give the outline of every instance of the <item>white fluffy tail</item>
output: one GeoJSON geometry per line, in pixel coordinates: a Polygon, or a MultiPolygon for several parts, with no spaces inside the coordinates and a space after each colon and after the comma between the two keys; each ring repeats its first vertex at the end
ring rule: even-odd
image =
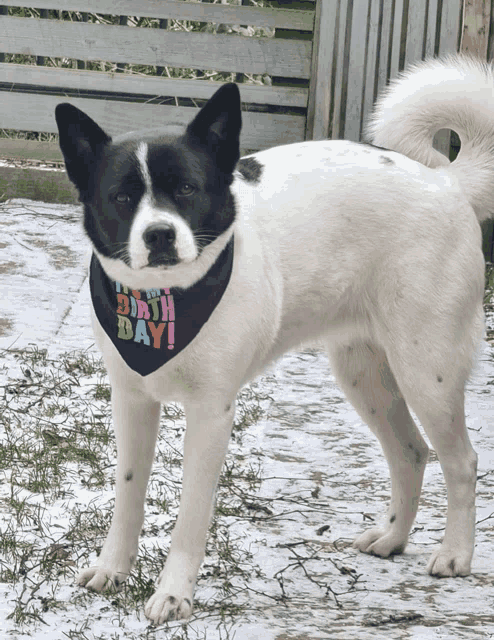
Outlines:
{"type": "Polygon", "coordinates": [[[442,59],[434,59],[416,65],[394,81],[378,99],[367,129],[368,137],[373,144],[385,147],[399,152],[430,167],[449,166],[458,179],[465,194],[480,221],[494,215],[494,68],[478,60],[459,56],[450,56],[442,59]],[[461,150],[456,160],[452,163],[443,155],[432,147],[433,136],[439,129],[452,129],[460,136],[461,150]]]}

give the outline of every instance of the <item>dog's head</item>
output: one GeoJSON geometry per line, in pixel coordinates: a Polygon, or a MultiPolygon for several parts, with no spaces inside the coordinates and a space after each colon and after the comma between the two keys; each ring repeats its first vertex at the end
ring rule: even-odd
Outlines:
{"type": "Polygon", "coordinates": [[[235,214],[234,201],[229,188],[233,180],[233,172],[239,157],[239,136],[241,128],[241,108],[238,88],[232,83],[221,87],[201,110],[185,130],[175,126],[155,132],[133,133],[112,139],[90,118],[76,107],[66,103],[57,106],[55,114],[68,176],[75,185],[84,208],[84,226],[105,271],[111,278],[135,289],[170,287],[188,287],[203,276],[230,238],[235,214]]]}

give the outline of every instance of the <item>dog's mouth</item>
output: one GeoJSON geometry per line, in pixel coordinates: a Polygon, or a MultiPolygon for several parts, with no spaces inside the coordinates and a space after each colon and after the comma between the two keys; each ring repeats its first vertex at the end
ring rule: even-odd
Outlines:
{"type": "Polygon", "coordinates": [[[148,259],[148,263],[142,268],[151,267],[162,267],[167,268],[176,265],[181,261],[177,257],[173,257],[162,255],[151,258],[148,259]]]}

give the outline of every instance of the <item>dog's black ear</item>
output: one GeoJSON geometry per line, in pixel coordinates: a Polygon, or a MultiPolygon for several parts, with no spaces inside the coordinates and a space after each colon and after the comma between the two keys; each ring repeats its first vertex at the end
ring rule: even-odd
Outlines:
{"type": "Polygon", "coordinates": [[[110,137],[88,116],[76,107],[68,103],[58,104],[55,110],[55,116],[59,132],[59,142],[64,158],[68,176],[78,189],[83,201],[88,192],[89,180],[93,170],[95,162],[103,145],[111,141],[110,137]]]}
{"type": "Polygon", "coordinates": [[[239,140],[242,123],[240,93],[237,85],[230,83],[219,88],[188,126],[187,131],[189,139],[197,141],[208,148],[214,155],[219,168],[226,173],[232,173],[240,156],[240,149],[239,140]]]}

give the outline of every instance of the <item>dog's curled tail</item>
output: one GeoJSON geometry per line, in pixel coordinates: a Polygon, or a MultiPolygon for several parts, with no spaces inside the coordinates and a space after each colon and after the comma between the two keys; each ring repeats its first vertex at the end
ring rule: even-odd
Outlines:
{"type": "Polygon", "coordinates": [[[472,58],[457,56],[450,56],[440,59],[434,59],[415,65],[391,84],[378,100],[367,128],[368,139],[374,144],[397,151],[430,167],[448,166],[453,171],[479,220],[484,220],[494,215],[494,67],[472,58]],[[456,160],[452,163],[432,146],[433,136],[439,129],[451,129],[457,132],[461,141],[461,149],[456,160]]]}

